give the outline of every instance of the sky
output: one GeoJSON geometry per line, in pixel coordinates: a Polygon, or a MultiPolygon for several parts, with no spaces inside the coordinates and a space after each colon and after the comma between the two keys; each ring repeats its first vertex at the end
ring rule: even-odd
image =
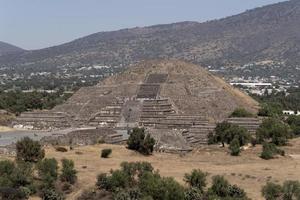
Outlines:
{"type": "Polygon", "coordinates": [[[183,21],[196,21],[201,22],[225,17],[240,13],[246,10],[278,2],[284,0],[0,0],[0,41],[8,42],[25,49],[38,49],[56,45],[97,32],[115,30],[140,26],[145,26],[178,22],[183,21]]]}

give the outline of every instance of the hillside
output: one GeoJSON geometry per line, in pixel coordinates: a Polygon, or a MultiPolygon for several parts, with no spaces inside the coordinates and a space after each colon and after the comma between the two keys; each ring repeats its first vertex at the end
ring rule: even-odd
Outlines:
{"type": "Polygon", "coordinates": [[[299,22],[300,14],[300,0],[292,0],[285,2],[254,9],[237,15],[218,20],[211,21],[203,23],[193,22],[185,22],[147,27],[126,29],[117,31],[96,33],[61,45],[44,49],[32,51],[28,51],[12,56],[4,56],[0,57],[0,65],[8,65],[16,67],[39,68],[47,69],[62,66],[79,66],[85,64],[90,65],[94,64],[111,65],[130,64],[141,60],[157,58],[170,58],[183,59],[195,63],[205,65],[221,65],[242,64],[254,61],[271,60],[284,61],[292,63],[299,63],[300,45],[300,26],[299,22]]]}
{"type": "Polygon", "coordinates": [[[24,50],[20,48],[10,44],[3,42],[0,41],[0,56],[10,54],[24,51],[24,50]]]}

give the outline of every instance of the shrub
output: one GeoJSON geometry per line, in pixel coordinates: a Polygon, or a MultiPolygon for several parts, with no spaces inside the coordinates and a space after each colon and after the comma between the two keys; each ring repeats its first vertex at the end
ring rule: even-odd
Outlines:
{"type": "Polygon", "coordinates": [[[238,108],[234,110],[230,116],[231,117],[253,117],[253,114],[245,109],[243,108],[238,108]]]}
{"type": "Polygon", "coordinates": [[[206,181],[207,173],[205,173],[200,170],[195,170],[195,169],[189,174],[185,174],[184,179],[185,182],[189,184],[190,187],[196,188],[203,192],[205,187],[206,187],[206,181]]]}
{"type": "Polygon", "coordinates": [[[270,159],[274,158],[274,155],[279,154],[283,156],[284,156],[285,152],[282,150],[277,148],[275,144],[271,143],[264,143],[263,145],[263,149],[260,157],[267,160],[270,159]]]}
{"type": "Polygon", "coordinates": [[[56,160],[57,159],[52,158],[50,159],[46,158],[43,160],[38,162],[36,166],[39,175],[43,182],[42,188],[54,188],[54,184],[57,179],[58,175],[58,164],[56,160]]]}
{"type": "Polygon", "coordinates": [[[9,187],[1,187],[0,190],[0,199],[7,200],[24,200],[28,198],[28,197],[25,192],[22,191],[22,190],[9,187]]]}
{"type": "Polygon", "coordinates": [[[283,199],[285,200],[289,200],[300,199],[300,182],[298,181],[285,181],[283,184],[283,188],[282,186],[283,192],[283,199]]]}
{"type": "Polygon", "coordinates": [[[233,156],[237,156],[239,155],[241,150],[240,149],[240,143],[238,139],[236,138],[232,140],[230,144],[229,148],[231,152],[232,157],[233,156]]]}
{"type": "Polygon", "coordinates": [[[26,137],[16,143],[16,147],[17,159],[18,160],[29,162],[37,162],[45,157],[45,153],[38,141],[34,141],[28,137],[26,137]]]}
{"type": "Polygon", "coordinates": [[[226,179],[222,176],[217,175],[212,178],[212,182],[211,191],[216,195],[219,197],[227,197],[229,194],[229,189],[230,185],[226,179]]]}
{"type": "Polygon", "coordinates": [[[131,132],[128,134],[130,135],[127,141],[127,144],[129,149],[138,151],[140,147],[140,145],[143,141],[145,137],[145,133],[143,128],[133,128],[131,132]]]}
{"type": "Polygon", "coordinates": [[[149,155],[153,152],[155,143],[155,141],[148,133],[147,137],[145,134],[145,130],[142,128],[134,128],[130,133],[130,135],[127,141],[127,144],[129,149],[137,151],[145,155],[149,155]]]}
{"type": "Polygon", "coordinates": [[[77,172],[74,168],[74,162],[71,160],[66,159],[62,159],[62,174],[60,176],[60,180],[63,182],[67,182],[71,184],[74,184],[76,181],[77,179],[77,175],[76,177],[77,172]]]}
{"type": "Polygon", "coordinates": [[[262,190],[262,194],[265,199],[268,200],[275,200],[282,196],[283,190],[281,186],[277,184],[269,182],[264,186],[263,186],[262,190]]]}
{"type": "Polygon", "coordinates": [[[102,173],[97,176],[97,180],[96,185],[99,189],[110,190],[112,189],[107,175],[108,174],[102,173]]]}
{"type": "Polygon", "coordinates": [[[296,116],[292,115],[288,117],[286,121],[290,126],[292,130],[293,134],[294,135],[299,136],[300,134],[300,116],[296,116]]]}
{"type": "Polygon", "coordinates": [[[3,160],[5,161],[0,161],[0,176],[11,175],[13,172],[15,168],[15,165],[13,161],[7,160],[3,160]]]}
{"type": "Polygon", "coordinates": [[[197,200],[204,199],[204,197],[202,196],[204,196],[202,191],[201,191],[197,188],[191,187],[187,189],[184,194],[184,200],[197,200]]]}
{"type": "Polygon", "coordinates": [[[43,191],[42,196],[43,200],[63,200],[65,199],[63,195],[63,194],[60,193],[53,189],[47,189],[43,191]]]}
{"type": "Polygon", "coordinates": [[[55,146],[55,150],[59,152],[66,152],[69,150],[67,148],[60,146],[56,147],[55,146]]]}
{"type": "Polygon", "coordinates": [[[111,153],[112,153],[112,149],[103,149],[101,152],[101,157],[104,158],[108,158],[111,153]]]}

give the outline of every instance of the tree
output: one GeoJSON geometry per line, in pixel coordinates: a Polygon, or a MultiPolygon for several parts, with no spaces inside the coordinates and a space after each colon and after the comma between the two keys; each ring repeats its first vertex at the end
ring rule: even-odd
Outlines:
{"type": "Polygon", "coordinates": [[[27,162],[37,162],[45,157],[45,153],[38,141],[34,141],[28,137],[26,137],[16,143],[17,160],[19,160],[27,162]]]}
{"type": "Polygon", "coordinates": [[[74,162],[71,160],[66,159],[62,159],[62,174],[60,176],[60,180],[63,182],[69,182],[67,183],[74,184],[76,182],[77,178],[77,172],[74,168],[74,162]]]}
{"type": "Polygon", "coordinates": [[[242,146],[243,146],[250,141],[251,138],[249,132],[243,127],[229,123],[225,121],[226,122],[218,123],[215,129],[215,141],[223,143],[222,144],[224,148],[225,144],[225,143],[229,144],[231,143],[233,139],[237,139],[239,141],[239,145],[242,146]]]}
{"type": "Polygon", "coordinates": [[[194,169],[190,174],[185,174],[184,179],[185,182],[189,184],[190,187],[193,187],[198,189],[202,192],[203,192],[205,187],[206,187],[206,181],[207,173],[205,173],[200,170],[198,170],[194,169]]]}
{"type": "Polygon", "coordinates": [[[285,145],[289,137],[290,138],[291,137],[290,130],[287,124],[286,124],[279,119],[275,118],[268,118],[267,120],[266,118],[257,130],[256,135],[258,142],[262,143],[265,141],[271,140],[271,142],[277,145],[285,145]]]}
{"type": "Polygon", "coordinates": [[[153,139],[149,134],[145,135],[145,130],[142,128],[135,128],[128,134],[130,134],[129,139],[128,137],[127,144],[129,149],[137,151],[145,155],[149,155],[153,152],[155,143],[154,137],[153,139]]]}

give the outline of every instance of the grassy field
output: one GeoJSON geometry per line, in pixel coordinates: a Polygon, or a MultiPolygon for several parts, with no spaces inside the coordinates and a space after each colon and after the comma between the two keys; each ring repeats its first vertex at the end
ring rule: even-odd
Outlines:
{"type": "Polygon", "coordinates": [[[154,155],[146,157],[129,150],[124,146],[103,144],[99,145],[78,147],[71,151],[65,153],[57,152],[51,147],[46,147],[46,156],[55,158],[59,160],[65,157],[74,160],[78,173],[78,178],[77,190],[68,197],[68,199],[76,199],[82,190],[94,186],[97,174],[104,172],[109,172],[110,169],[115,169],[119,168],[120,163],[124,161],[146,161],[151,163],[164,176],[171,176],[183,184],[182,180],[185,173],[189,172],[193,169],[200,169],[209,173],[208,181],[211,181],[211,176],[219,174],[225,176],[232,184],[236,184],[242,187],[252,199],[257,200],[262,199],[261,194],[261,187],[268,181],[272,181],[280,183],[286,180],[300,180],[300,139],[296,139],[291,141],[290,145],[285,147],[286,156],[267,161],[259,158],[261,146],[250,148],[242,152],[242,156],[236,157],[230,156],[226,149],[215,146],[211,146],[195,150],[187,155],[183,155],[160,153],[154,153],[154,155]],[[111,148],[113,152],[109,159],[100,158],[100,151],[105,148],[111,148]]]}

